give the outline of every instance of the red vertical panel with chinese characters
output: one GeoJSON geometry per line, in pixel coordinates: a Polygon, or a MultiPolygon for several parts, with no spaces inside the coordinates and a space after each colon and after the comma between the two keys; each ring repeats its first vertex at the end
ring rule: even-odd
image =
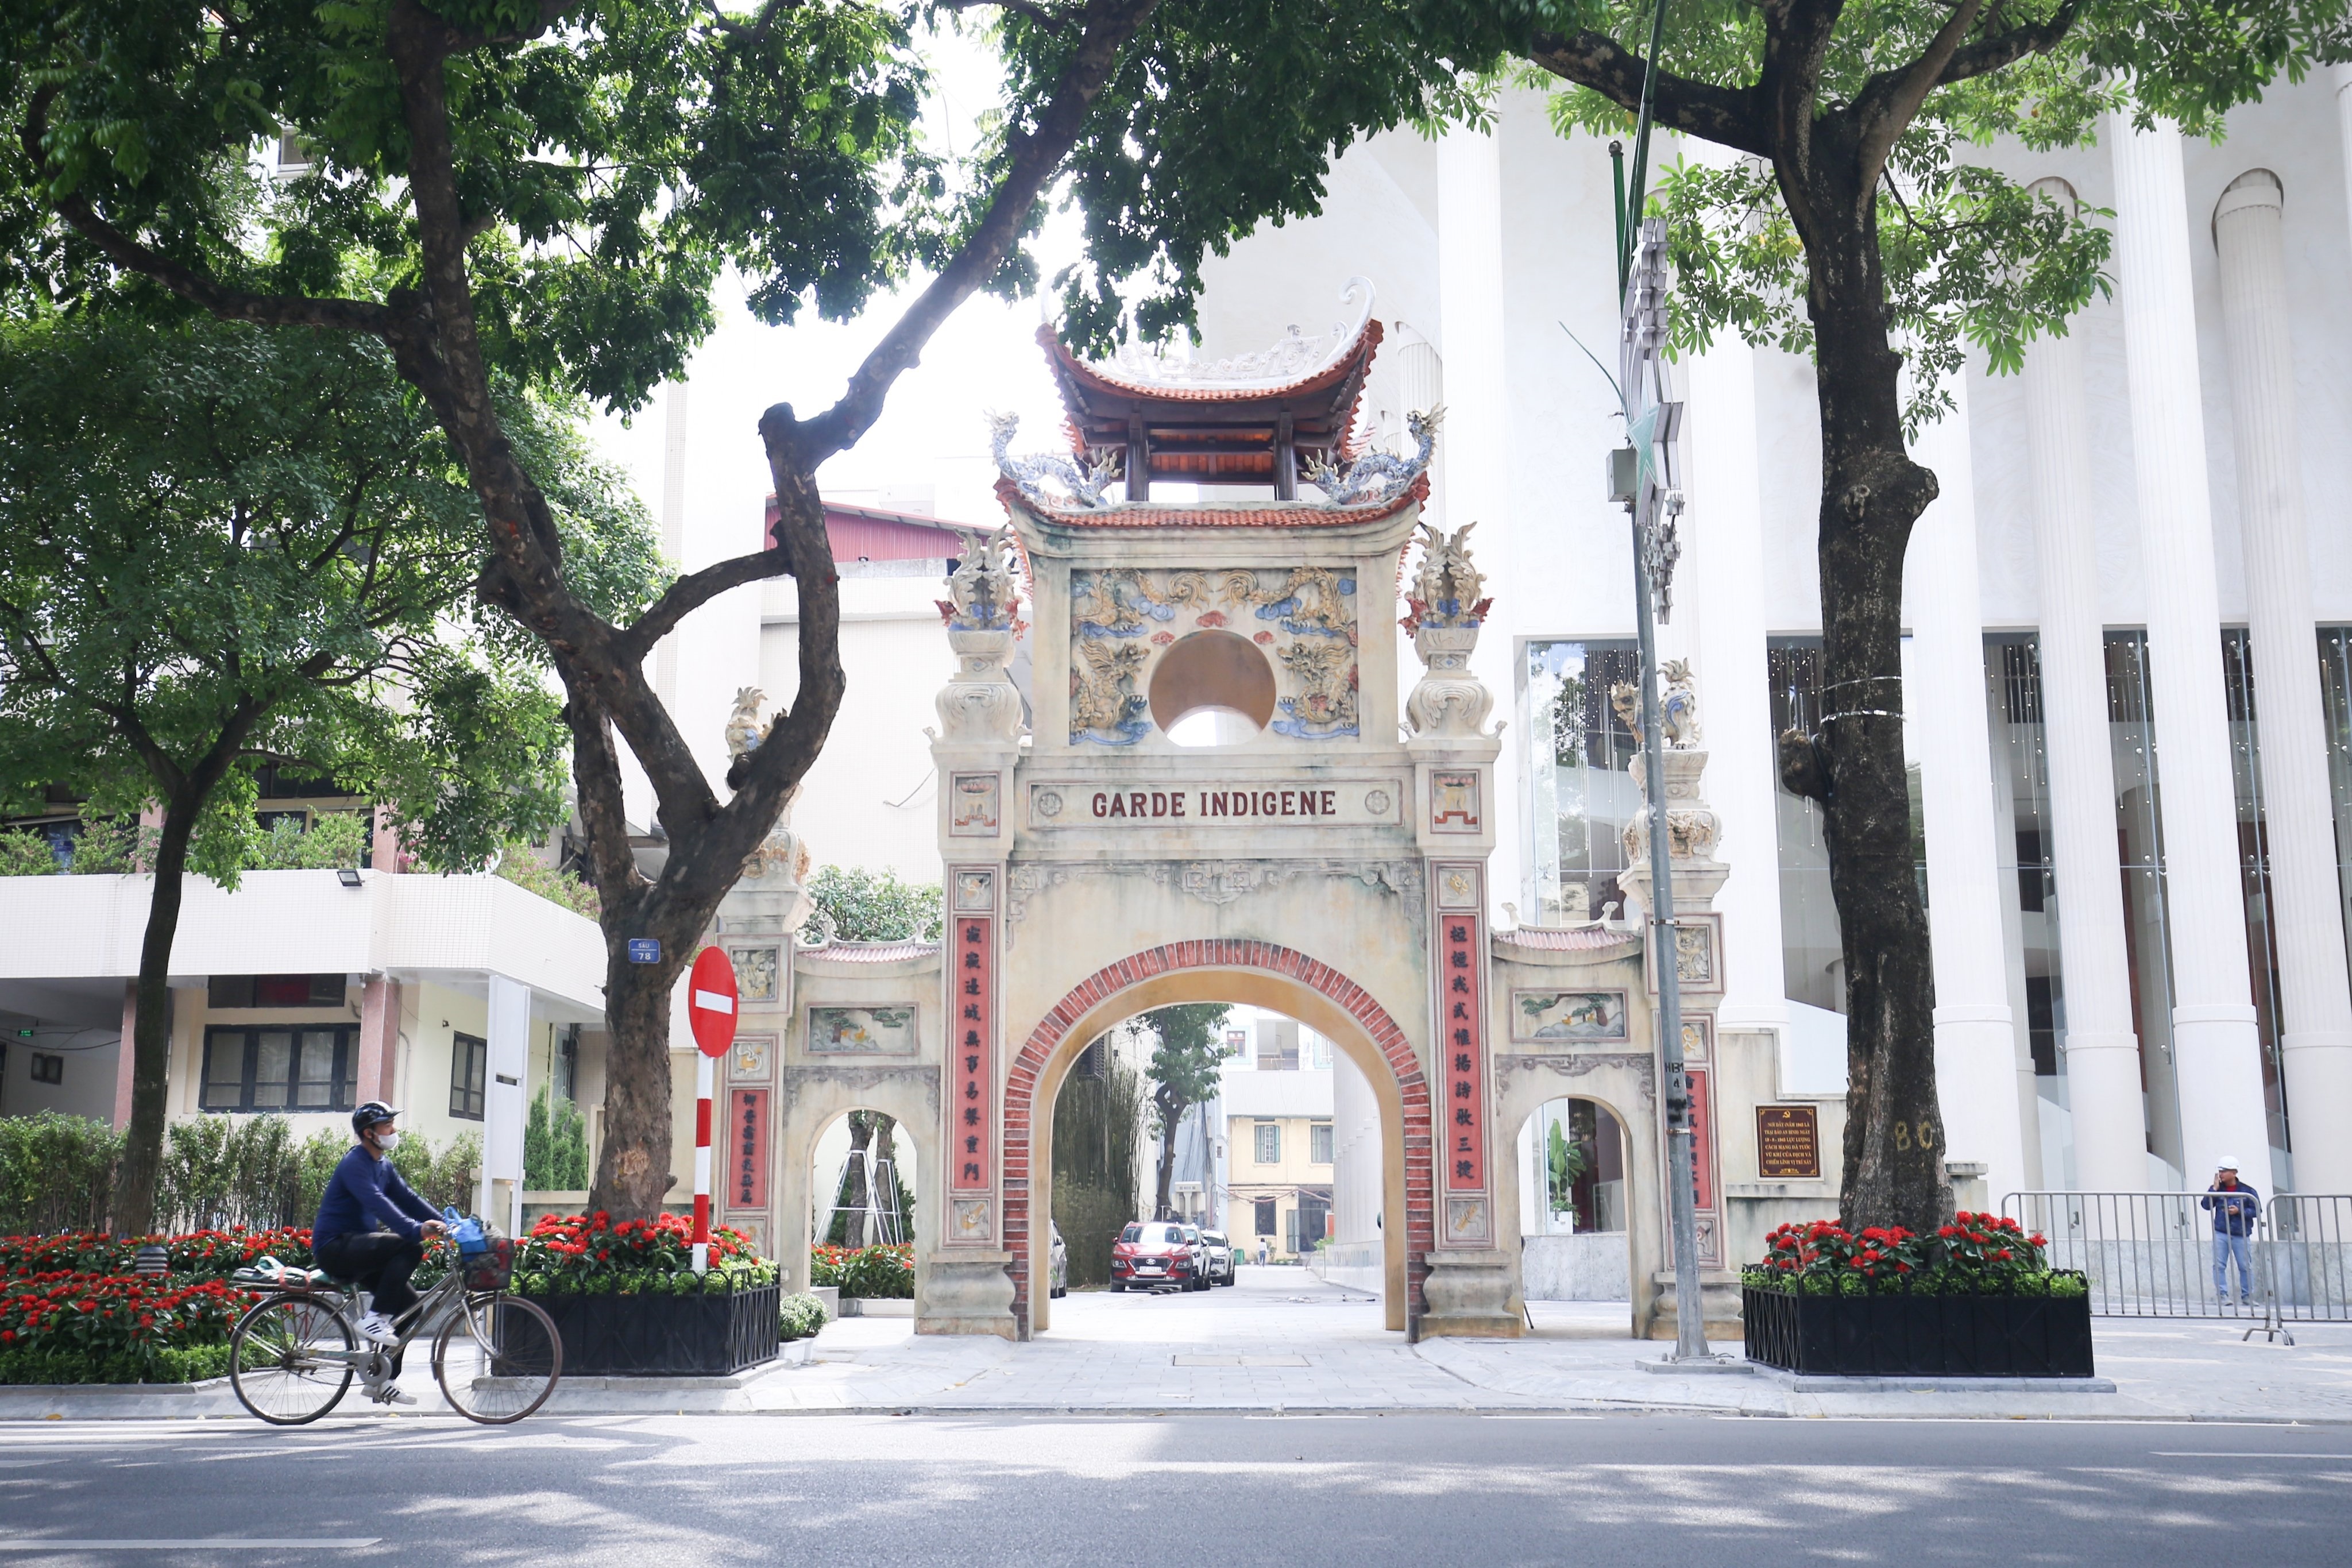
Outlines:
{"type": "Polygon", "coordinates": [[[953,1134],[950,1188],[960,1192],[992,1190],[992,1128],[991,1099],[992,1044],[996,1034],[994,1013],[995,921],[993,914],[956,914],[951,921],[951,992],[954,1001],[950,1081],[953,1134]]]}
{"type": "Polygon", "coordinates": [[[1446,1187],[1449,1192],[1482,1192],[1486,1184],[1486,1140],[1484,1057],[1485,1011],[1483,1005],[1483,914],[1478,910],[1438,910],[1442,1063],[1446,1187]]]}
{"type": "Polygon", "coordinates": [[[736,1209],[759,1209],[766,1207],[768,1112],[768,1089],[739,1089],[732,1090],[724,1139],[728,1206],[736,1209]]]}

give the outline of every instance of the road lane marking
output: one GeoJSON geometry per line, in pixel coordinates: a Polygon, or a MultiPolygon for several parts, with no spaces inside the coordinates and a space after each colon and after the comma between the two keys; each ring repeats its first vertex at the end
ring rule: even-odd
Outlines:
{"type": "Polygon", "coordinates": [[[78,1551],[331,1549],[346,1550],[364,1548],[379,1543],[382,1538],[207,1538],[163,1539],[24,1539],[0,1540],[0,1552],[78,1551]]]}

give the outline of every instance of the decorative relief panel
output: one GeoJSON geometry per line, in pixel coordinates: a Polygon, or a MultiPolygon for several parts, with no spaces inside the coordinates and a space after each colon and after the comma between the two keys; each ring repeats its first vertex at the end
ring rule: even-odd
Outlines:
{"type": "Polygon", "coordinates": [[[1622,990],[1542,991],[1519,989],[1511,992],[1511,1038],[1518,1041],[1582,1045],[1622,1044],[1629,1040],[1627,994],[1622,990]]]}
{"type": "Polygon", "coordinates": [[[814,1057],[914,1056],[919,1050],[915,1006],[812,1006],[808,1010],[807,1051],[814,1057]]]}
{"type": "Polygon", "coordinates": [[[758,947],[730,947],[729,953],[735,976],[740,1002],[745,1005],[772,1005],[780,999],[779,948],[772,945],[758,947]]]}
{"type": "Polygon", "coordinates": [[[1194,632],[1222,629],[1246,637],[1263,650],[1276,671],[1279,696],[1268,729],[1294,738],[1327,739],[1359,735],[1357,580],[1342,569],[1309,565],[1285,569],[1118,568],[1073,571],[1070,579],[1072,629],[1070,741],[1074,743],[1131,746],[1150,731],[1147,697],[1150,669],[1164,649],[1194,632]]]}

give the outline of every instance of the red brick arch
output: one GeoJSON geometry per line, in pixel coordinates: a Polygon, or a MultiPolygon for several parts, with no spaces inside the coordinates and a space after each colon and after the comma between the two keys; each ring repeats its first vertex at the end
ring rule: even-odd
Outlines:
{"type": "Polygon", "coordinates": [[[1427,1255],[1434,1247],[1431,1109],[1427,1080],[1403,1030],[1372,996],[1341,972],[1296,951],[1275,943],[1243,939],[1177,942],[1148,949],[1100,969],[1072,989],[1037,1023],[1012,1065],[1005,1089],[1003,1113],[1004,1241],[1013,1258],[1014,1313],[1024,1339],[1030,1325],[1030,1155],[1034,1102],[1041,1076],[1075,1026],[1108,999],[1158,976],[1191,970],[1249,971],[1289,979],[1328,998],[1354,1018],[1382,1055],[1398,1087],[1402,1106],[1409,1313],[1419,1314],[1427,1255]]]}

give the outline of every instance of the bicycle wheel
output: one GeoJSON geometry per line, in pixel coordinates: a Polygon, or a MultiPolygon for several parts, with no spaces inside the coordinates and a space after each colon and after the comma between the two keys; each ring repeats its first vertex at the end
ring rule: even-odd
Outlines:
{"type": "Polygon", "coordinates": [[[562,1348],[553,1320],[533,1302],[502,1294],[471,1295],[440,1329],[434,1344],[433,1362],[436,1378],[451,1404],[460,1414],[480,1424],[509,1424],[531,1414],[546,1401],[560,1377],[562,1348]]]}
{"type": "Polygon", "coordinates": [[[353,1379],[355,1342],[349,1325],[329,1301],[305,1294],[289,1293],[268,1298],[247,1310],[232,1330],[229,1381],[239,1401],[249,1412],[268,1423],[284,1426],[307,1424],[324,1415],[341,1401],[353,1379]]]}

